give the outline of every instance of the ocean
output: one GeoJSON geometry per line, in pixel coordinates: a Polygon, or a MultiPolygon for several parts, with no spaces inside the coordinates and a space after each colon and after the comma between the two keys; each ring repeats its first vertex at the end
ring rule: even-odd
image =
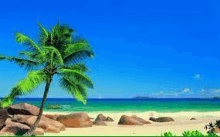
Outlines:
{"type": "MultiPolygon", "coordinates": [[[[105,111],[122,112],[126,111],[135,112],[144,112],[148,111],[165,112],[175,112],[190,111],[201,112],[220,111],[220,99],[176,99],[172,98],[168,99],[167,98],[159,99],[109,99],[88,99],[86,105],[73,99],[50,98],[48,98],[45,105],[44,111],[48,111],[53,112],[53,111],[68,112],[78,112],[76,111],[85,112],[105,111]],[[62,108],[60,109],[48,109],[47,107],[48,105],[52,105],[54,104],[58,104],[62,106],[62,108]]],[[[21,103],[25,102],[39,107],[42,99],[38,98],[30,98],[20,99],[19,98],[15,100],[13,104],[21,103]]]]}

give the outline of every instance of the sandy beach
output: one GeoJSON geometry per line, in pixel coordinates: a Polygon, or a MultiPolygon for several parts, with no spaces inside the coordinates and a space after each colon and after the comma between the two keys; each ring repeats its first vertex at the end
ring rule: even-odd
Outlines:
{"type": "MultiPolygon", "coordinates": [[[[109,116],[115,120],[112,122],[106,122],[108,126],[95,126],[84,128],[66,128],[66,130],[59,133],[45,133],[46,136],[51,136],[55,135],[60,136],[68,136],[72,135],[83,136],[112,136],[119,135],[124,136],[122,135],[131,136],[159,136],[162,134],[161,133],[170,131],[175,134],[178,135],[182,135],[182,132],[186,130],[198,130],[205,134],[207,131],[203,128],[210,122],[216,122],[214,121],[220,119],[220,113],[219,111],[211,112],[187,112],[165,113],[159,113],[155,112],[151,111],[153,112],[120,112],[122,113],[116,112],[88,112],[89,117],[94,118],[92,121],[97,117],[97,115],[101,113],[106,116],[109,116]],[[123,114],[130,116],[132,115],[136,115],[148,121],[150,116],[157,117],[170,117],[174,118],[175,122],[154,122],[150,121],[152,124],[141,125],[135,126],[126,126],[118,125],[118,122],[120,118],[123,114]],[[197,119],[195,120],[191,120],[189,119],[193,117],[197,119]]],[[[70,114],[67,112],[44,112],[44,114],[70,114]]]]}

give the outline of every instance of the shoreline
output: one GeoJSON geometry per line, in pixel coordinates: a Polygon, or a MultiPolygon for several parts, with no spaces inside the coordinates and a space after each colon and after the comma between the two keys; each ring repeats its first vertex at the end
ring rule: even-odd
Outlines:
{"type": "MultiPolygon", "coordinates": [[[[96,111],[92,112],[80,111],[76,111],[79,112],[84,112],[88,114],[89,115],[94,115],[102,113],[104,114],[111,115],[116,115],[114,114],[121,115],[125,114],[129,115],[133,115],[136,114],[141,116],[148,117],[148,116],[151,117],[151,116],[156,117],[168,116],[177,117],[175,118],[184,117],[212,117],[219,116],[220,118],[220,111],[210,111],[206,112],[190,111],[173,112],[164,112],[148,111],[143,112],[133,111],[121,111],[123,112],[115,111],[96,111]]],[[[47,114],[66,114],[75,113],[75,111],[72,112],[68,111],[45,111],[42,113],[47,114]]]]}
{"type": "MultiPolygon", "coordinates": [[[[72,135],[81,136],[113,136],[117,135],[132,136],[160,136],[161,134],[162,133],[170,131],[175,134],[179,136],[181,136],[183,131],[190,130],[196,130],[201,131],[204,135],[208,131],[204,129],[205,125],[209,124],[209,122],[216,122],[214,121],[220,119],[220,111],[216,112],[184,112],[164,113],[160,113],[153,111],[141,112],[143,113],[137,112],[104,112],[98,111],[100,112],[86,112],[90,118],[95,118],[90,121],[94,121],[98,114],[102,113],[105,116],[109,116],[115,120],[112,122],[106,122],[107,126],[95,126],[84,128],[66,128],[66,130],[59,133],[47,133],[44,135],[51,136],[55,135],[58,136],[68,136],[72,135]],[[144,119],[150,122],[152,124],[128,126],[122,125],[118,125],[119,118],[123,115],[129,115],[127,116],[136,115],[144,119]],[[171,117],[176,121],[172,122],[153,122],[148,119],[152,116],[155,117],[171,117]],[[193,117],[197,119],[195,120],[191,120],[189,119],[193,117]]],[[[44,111],[43,115],[44,114],[70,114],[71,112],[52,112],[44,111]]]]}

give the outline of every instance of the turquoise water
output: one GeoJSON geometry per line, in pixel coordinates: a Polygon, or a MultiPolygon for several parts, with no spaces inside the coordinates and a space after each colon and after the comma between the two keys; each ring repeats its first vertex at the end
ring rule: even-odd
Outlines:
{"type": "MultiPolygon", "coordinates": [[[[191,111],[203,112],[216,111],[220,111],[220,99],[146,99],[148,100],[136,99],[88,99],[86,105],[84,105],[80,102],[77,101],[73,99],[47,99],[46,105],[44,110],[49,111],[61,111],[61,112],[65,111],[74,112],[79,111],[83,112],[83,111],[87,112],[102,111],[115,111],[119,112],[128,111],[145,112],[147,111],[166,112],[170,112],[191,111]],[[63,109],[47,109],[47,104],[58,104],[62,105],[63,109]]],[[[41,99],[18,99],[13,103],[23,103],[23,102],[32,104],[37,106],[40,107],[41,99]]]]}

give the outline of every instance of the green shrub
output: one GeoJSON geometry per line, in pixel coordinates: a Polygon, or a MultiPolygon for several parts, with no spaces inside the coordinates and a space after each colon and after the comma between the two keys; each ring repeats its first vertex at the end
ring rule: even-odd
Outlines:
{"type": "Polygon", "coordinates": [[[208,133],[207,137],[208,136],[209,137],[217,137],[219,135],[215,134],[217,133],[212,132],[208,133]]]}
{"type": "Polygon", "coordinates": [[[196,136],[204,136],[200,131],[196,130],[197,131],[185,131],[181,134],[185,137],[196,136]]]}
{"type": "Polygon", "coordinates": [[[173,134],[169,131],[170,132],[166,132],[162,134],[161,135],[161,136],[168,137],[177,136],[173,134]]]}
{"type": "MultiPolygon", "coordinates": [[[[194,131],[185,131],[182,133],[183,137],[199,136],[202,137],[217,137],[218,135],[216,133],[210,132],[206,135],[203,135],[200,131],[196,130],[194,131]]],[[[173,132],[164,132],[166,133],[162,133],[161,136],[168,137],[177,136],[171,133],[173,132]]]]}
{"type": "Polygon", "coordinates": [[[62,106],[58,104],[48,104],[47,107],[47,109],[62,109],[62,106]]]}

